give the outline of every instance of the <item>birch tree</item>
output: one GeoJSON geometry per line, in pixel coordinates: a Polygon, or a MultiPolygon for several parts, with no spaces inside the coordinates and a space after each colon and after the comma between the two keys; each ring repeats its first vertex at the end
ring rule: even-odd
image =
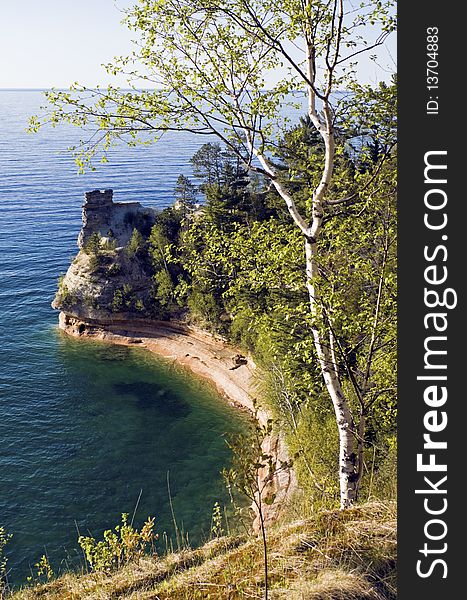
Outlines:
{"type": "MultiPolygon", "coordinates": [[[[395,27],[393,0],[365,0],[360,4],[345,0],[140,0],[127,14],[125,22],[138,36],[136,50],[131,56],[118,58],[106,68],[109,73],[126,73],[132,90],[125,91],[114,88],[90,90],[75,84],[69,92],[48,92],[48,111],[43,118],[32,118],[31,128],[36,129],[47,121],[55,124],[65,121],[84,128],[89,136],[74,150],[82,170],[101,149],[104,161],[111,146],[122,139],[131,144],[158,141],[168,131],[188,131],[204,136],[216,136],[250,171],[262,174],[280,195],[303,239],[304,261],[311,318],[311,330],[316,356],[327,391],[334,408],[340,443],[339,472],[341,508],[347,508],[355,502],[361,473],[356,442],[362,434],[357,429],[349,400],[344,392],[337,364],[338,343],[320,290],[319,243],[323,220],[334,207],[357,201],[366,184],[353,186],[343,197],[335,196],[334,165],[340,149],[336,143],[335,127],[339,120],[339,100],[334,93],[340,89],[351,89],[355,82],[355,69],[357,62],[383,44],[395,27]],[[274,161],[274,154],[288,124],[283,110],[286,105],[296,106],[293,93],[298,90],[307,95],[307,115],[322,141],[322,156],[317,168],[316,184],[310,190],[305,209],[299,210],[292,191],[293,185],[282,176],[274,161]]],[[[375,179],[385,156],[384,152],[374,170],[375,179]]]]}

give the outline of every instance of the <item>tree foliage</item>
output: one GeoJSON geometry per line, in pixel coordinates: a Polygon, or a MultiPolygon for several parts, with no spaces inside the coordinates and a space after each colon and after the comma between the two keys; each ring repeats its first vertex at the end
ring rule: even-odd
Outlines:
{"type": "MultiPolygon", "coordinates": [[[[328,403],[322,401],[325,390],[315,357],[315,347],[310,334],[311,322],[303,263],[303,251],[300,233],[283,213],[272,210],[271,216],[244,221],[240,215],[230,224],[229,234],[225,236],[225,226],[213,222],[207,210],[182,233],[178,246],[172,246],[170,259],[181,267],[180,289],[184,290],[193,315],[249,350],[270,374],[270,390],[277,410],[294,438],[292,445],[301,451],[301,458],[308,463],[309,483],[321,497],[322,488],[333,498],[335,491],[331,474],[336,458],[316,460],[316,447],[306,438],[327,436],[332,409],[328,403]]],[[[396,421],[396,280],[395,275],[396,249],[395,158],[387,159],[377,178],[373,179],[374,167],[360,173],[361,154],[343,158],[339,166],[341,179],[351,183],[370,181],[364,195],[356,202],[335,209],[324,223],[319,252],[320,302],[336,344],[335,353],[338,372],[356,418],[358,450],[362,469],[369,468],[371,460],[376,471],[394,440],[396,421]]],[[[303,159],[311,152],[309,144],[303,144],[303,123],[287,135],[283,145],[288,147],[283,170],[303,159]]],[[[295,197],[309,188],[300,184],[295,197]]],[[[319,446],[323,451],[327,444],[324,438],[319,446]]]]}
{"type": "Polygon", "coordinates": [[[178,209],[182,211],[183,217],[185,217],[191,213],[192,213],[196,206],[197,191],[196,187],[189,178],[181,174],[178,178],[176,184],[174,191],[175,205],[178,209]]]}

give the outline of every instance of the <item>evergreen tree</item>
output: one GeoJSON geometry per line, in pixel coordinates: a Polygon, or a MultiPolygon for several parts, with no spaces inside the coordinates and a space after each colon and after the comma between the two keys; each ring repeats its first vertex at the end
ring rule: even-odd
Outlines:
{"type": "Polygon", "coordinates": [[[174,207],[182,212],[183,217],[184,217],[193,212],[196,206],[196,201],[197,193],[196,186],[192,183],[190,179],[182,174],[179,174],[174,191],[175,202],[174,207]]]}

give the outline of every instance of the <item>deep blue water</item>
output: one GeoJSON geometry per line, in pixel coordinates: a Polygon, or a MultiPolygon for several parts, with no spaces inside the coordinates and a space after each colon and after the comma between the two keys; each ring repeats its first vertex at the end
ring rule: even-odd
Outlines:
{"type": "Polygon", "coordinates": [[[76,238],[81,225],[81,204],[85,190],[113,188],[115,201],[138,200],[149,206],[168,207],[173,201],[172,192],[179,173],[191,174],[189,159],[206,138],[199,139],[189,134],[167,135],[161,143],[150,147],[124,148],[112,153],[111,162],[84,176],[78,176],[76,167],[66,148],[78,140],[81,133],[68,127],[44,130],[33,136],[25,132],[28,117],[36,112],[43,99],[39,92],[0,91],[0,524],[14,536],[8,546],[10,581],[20,582],[46,549],[56,570],[76,557],[76,523],[82,533],[88,530],[98,536],[104,528],[116,525],[122,512],[132,513],[139,494],[143,490],[135,521],[140,525],[148,515],[155,515],[157,532],[174,536],[169,509],[166,479],[169,470],[176,519],[196,544],[209,532],[212,505],[217,501],[228,503],[220,472],[230,459],[223,433],[244,427],[243,419],[212,392],[211,388],[144,351],[67,338],[56,329],[57,315],[50,307],[58,275],[66,270],[71,257],[76,253],[76,238]]]}

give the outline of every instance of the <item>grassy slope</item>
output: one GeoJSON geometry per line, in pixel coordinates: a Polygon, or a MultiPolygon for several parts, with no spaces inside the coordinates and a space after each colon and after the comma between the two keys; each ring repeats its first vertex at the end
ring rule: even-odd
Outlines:
{"type": "MultiPolygon", "coordinates": [[[[314,518],[271,527],[268,533],[270,600],[334,600],[395,599],[396,537],[395,504],[385,503],[369,503],[344,512],[330,511],[322,512],[314,518]]],[[[230,537],[217,539],[196,550],[188,550],[157,559],[145,559],[112,574],[65,575],[54,581],[17,592],[13,596],[13,600],[73,600],[77,599],[180,600],[196,599],[227,600],[263,597],[263,571],[261,542],[255,538],[230,537]]]]}

